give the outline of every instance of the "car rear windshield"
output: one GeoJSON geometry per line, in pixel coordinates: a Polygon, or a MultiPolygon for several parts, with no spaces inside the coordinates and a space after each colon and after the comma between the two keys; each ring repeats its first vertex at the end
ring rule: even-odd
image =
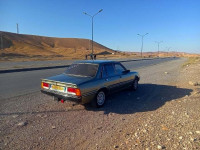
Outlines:
{"type": "Polygon", "coordinates": [[[96,64],[74,64],[70,65],[67,69],[65,73],[69,75],[82,76],[90,77],[94,77],[96,74],[98,69],[98,65],[96,64]]]}

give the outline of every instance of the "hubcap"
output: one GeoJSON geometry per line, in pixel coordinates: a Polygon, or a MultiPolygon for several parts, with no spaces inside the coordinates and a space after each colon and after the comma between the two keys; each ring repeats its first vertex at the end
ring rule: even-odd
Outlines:
{"type": "Polygon", "coordinates": [[[103,105],[105,100],[105,93],[101,91],[101,92],[98,93],[97,98],[97,104],[99,105],[103,105]]]}

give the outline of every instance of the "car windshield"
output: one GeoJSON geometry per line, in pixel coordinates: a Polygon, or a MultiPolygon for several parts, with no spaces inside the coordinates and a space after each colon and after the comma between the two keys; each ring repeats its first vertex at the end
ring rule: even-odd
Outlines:
{"type": "Polygon", "coordinates": [[[65,73],[69,75],[79,76],[94,77],[96,74],[98,67],[98,65],[96,64],[83,64],[79,63],[81,64],[73,64],[67,68],[66,72],[65,73]]]}

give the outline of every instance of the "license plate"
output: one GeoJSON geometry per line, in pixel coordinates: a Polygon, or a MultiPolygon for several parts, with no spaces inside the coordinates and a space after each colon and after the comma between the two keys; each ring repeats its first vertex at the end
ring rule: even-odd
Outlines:
{"type": "Polygon", "coordinates": [[[53,85],[51,87],[53,90],[64,91],[65,88],[61,86],[53,85]]]}

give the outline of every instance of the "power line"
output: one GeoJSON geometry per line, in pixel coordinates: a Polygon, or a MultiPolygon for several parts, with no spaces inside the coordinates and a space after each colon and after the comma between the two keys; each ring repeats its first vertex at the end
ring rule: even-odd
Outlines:
{"type": "Polygon", "coordinates": [[[1,31],[1,49],[3,52],[3,35],[1,31]]]}

